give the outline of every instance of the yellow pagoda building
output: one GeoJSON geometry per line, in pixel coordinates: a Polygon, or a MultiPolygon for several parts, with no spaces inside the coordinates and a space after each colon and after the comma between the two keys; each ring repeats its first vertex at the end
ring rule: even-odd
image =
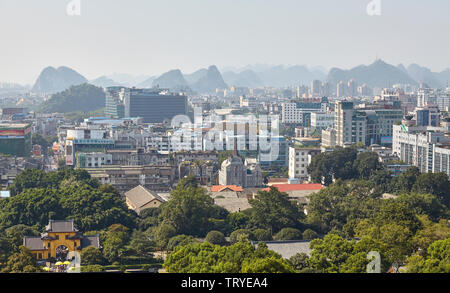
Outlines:
{"type": "Polygon", "coordinates": [[[55,259],[60,261],[65,260],[70,252],[81,252],[81,250],[87,247],[93,247],[100,248],[99,235],[91,236],[84,236],[74,227],[74,220],[66,220],[60,221],[50,220],[48,225],[47,225],[44,233],[42,233],[40,237],[24,237],[23,245],[29,249],[36,257],[37,260],[55,259]]]}

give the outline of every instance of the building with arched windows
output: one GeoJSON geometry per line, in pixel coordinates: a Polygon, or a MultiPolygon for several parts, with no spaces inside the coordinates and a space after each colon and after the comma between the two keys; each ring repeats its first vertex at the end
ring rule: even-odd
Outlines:
{"type": "Polygon", "coordinates": [[[89,236],[84,236],[74,227],[74,220],[66,220],[60,221],[50,220],[48,225],[47,225],[44,233],[37,237],[24,237],[23,245],[31,251],[35,255],[37,260],[46,260],[50,259],[65,260],[70,252],[81,252],[82,249],[90,247],[100,248],[100,244],[99,235],[89,236]]]}

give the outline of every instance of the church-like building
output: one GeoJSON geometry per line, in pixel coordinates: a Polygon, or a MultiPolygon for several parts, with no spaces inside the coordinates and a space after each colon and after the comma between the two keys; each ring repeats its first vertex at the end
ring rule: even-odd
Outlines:
{"type": "Polygon", "coordinates": [[[75,227],[74,220],[66,220],[60,221],[50,220],[48,225],[47,225],[44,233],[42,233],[40,237],[24,237],[23,245],[29,249],[36,257],[37,260],[42,260],[55,259],[60,261],[65,260],[70,252],[81,252],[81,250],[87,247],[93,247],[100,248],[100,244],[99,235],[91,236],[83,236],[75,227]]]}
{"type": "Polygon", "coordinates": [[[232,185],[239,186],[244,188],[261,187],[263,182],[262,175],[262,171],[259,164],[254,160],[248,159],[243,162],[242,158],[238,156],[236,150],[232,157],[226,160],[222,163],[221,168],[219,172],[219,185],[226,186],[232,185]]]}

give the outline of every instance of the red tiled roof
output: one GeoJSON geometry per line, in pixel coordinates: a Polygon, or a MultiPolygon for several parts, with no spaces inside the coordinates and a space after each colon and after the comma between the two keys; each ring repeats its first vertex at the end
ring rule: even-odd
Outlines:
{"type": "Polygon", "coordinates": [[[238,186],[233,185],[223,186],[220,185],[216,186],[212,186],[211,188],[211,192],[221,192],[227,189],[229,189],[236,192],[242,192],[243,190],[243,188],[238,186]]]}
{"type": "MultiPolygon", "coordinates": [[[[277,188],[280,192],[295,191],[302,191],[302,190],[306,191],[311,190],[315,190],[320,191],[323,187],[323,185],[319,184],[275,184],[271,187],[273,187],[277,188]]],[[[270,188],[265,188],[267,189],[263,189],[263,191],[270,191],[270,188]]]]}

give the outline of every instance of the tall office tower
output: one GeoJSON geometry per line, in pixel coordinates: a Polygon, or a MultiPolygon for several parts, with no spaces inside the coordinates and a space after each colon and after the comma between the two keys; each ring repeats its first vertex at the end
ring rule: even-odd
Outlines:
{"type": "Polygon", "coordinates": [[[106,102],[105,115],[111,118],[118,119],[124,118],[125,116],[125,110],[123,98],[123,95],[121,95],[122,89],[124,89],[124,87],[120,87],[116,86],[114,87],[108,87],[106,90],[106,102]]]}
{"type": "Polygon", "coordinates": [[[450,109],[450,88],[446,88],[448,89],[446,91],[442,91],[437,98],[437,103],[440,111],[444,112],[448,112],[450,109]]]}
{"type": "Polygon", "coordinates": [[[370,89],[366,83],[362,84],[362,85],[358,87],[358,91],[357,91],[359,95],[364,96],[369,96],[373,94],[372,90],[370,89]]]}
{"type": "Polygon", "coordinates": [[[322,96],[328,97],[332,94],[331,91],[331,87],[329,83],[327,82],[323,82],[322,85],[322,96]]]}
{"type": "Polygon", "coordinates": [[[428,105],[437,105],[437,96],[433,89],[427,88],[421,88],[418,90],[417,97],[417,106],[420,107],[424,107],[428,105]]]}
{"type": "Polygon", "coordinates": [[[297,98],[302,98],[306,95],[308,94],[308,90],[309,90],[307,86],[303,85],[298,87],[297,88],[297,98]]]}
{"type": "Polygon", "coordinates": [[[346,86],[344,82],[342,81],[340,81],[337,86],[337,97],[345,97],[347,93],[346,86]]]}
{"type": "Polygon", "coordinates": [[[415,113],[416,120],[417,126],[432,126],[439,127],[440,125],[440,112],[438,106],[434,106],[430,105],[432,106],[427,106],[419,108],[420,107],[416,108],[415,113]]]}
{"type": "Polygon", "coordinates": [[[174,94],[163,90],[155,89],[118,88],[108,88],[107,98],[106,101],[107,115],[116,118],[123,118],[142,117],[144,123],[161,123],[166,120],[170,120],[177,115],[187,115],[187,100],[186,96],[179,94],[174,94]]]}
{"type": "Polygon", "coordinates": [[[360,112],[353,109],[353,102],[346,102],[340,101],[336,103],[335,112],[335,119],[336,139],[336,144],[343,147],[347,145],[357,144],[359,142],[366,143],[366,134],[367,122],[365,113],[360,112]]]}
{"type": "Polygon", "coordinates": [[[356,96],[357,94],[357,84],[355,80],[354,79],[350,79],[348,82],[347,89],[348,87],[348,95],[352,97],[356,96]]]}
{"type": "Polygon", "coordinates": [[[311,83],[311,97],[318,97],[322,96],[322,82],[319,80],[313,80],[311,83]]]}

